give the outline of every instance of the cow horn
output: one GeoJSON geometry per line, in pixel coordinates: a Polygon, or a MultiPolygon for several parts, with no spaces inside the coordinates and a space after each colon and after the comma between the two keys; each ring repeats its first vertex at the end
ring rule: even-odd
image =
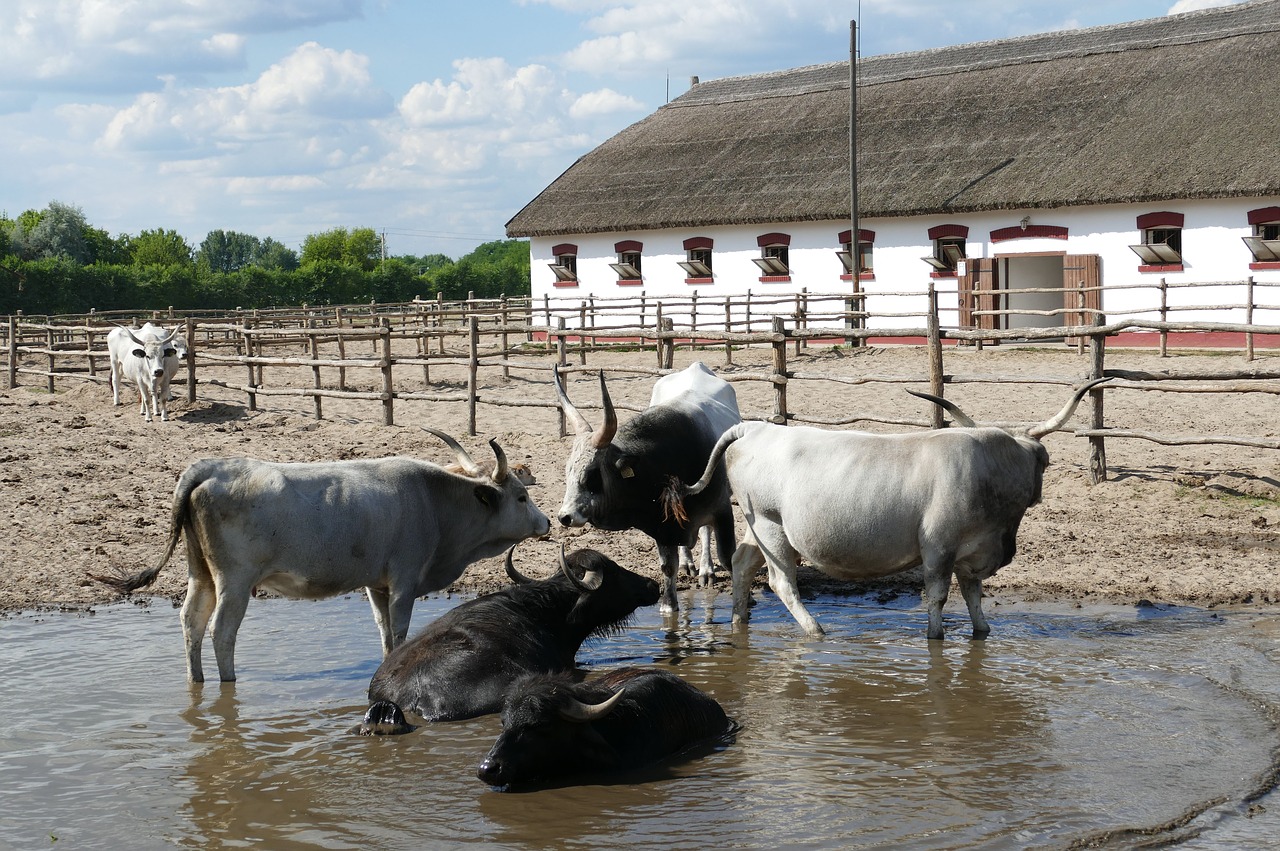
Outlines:
{"type": "Polygon", "coordinates": [[[513,561],[513,555],[516,545],[512,545],[507,551],[505,561],[505,570],[510,580],[515,584],[525,584],[534,582],[535,580],[519,572],[515,567],[513,561]]]}
{"type": "Polygon", "coordinates": [[[952,402],[941,397],[921,391],[906,388],[906,392],[914,396],[934,403],[950,414],[960,426],[968,428],[976,427],[976,423],[952,402]]]}
{"type": "Polygon", "coordinates": [[[561,571],[570,581],[576,587],[583,592],[590,593],[598,590],[603,581],[603,574],[597,571],[586,571],[582,579],[577,578],[568,565],[564,550],[564,545],[562,541],[559,559],[559,566],[561,571]]]}
{"type": "Polygon", "coordinates": [[[566,720],[583,723],[601,719],[608,715],[614,708],[623,695],[623,691],[619,690],[603,702],[596,704],[586,704],[574,698],[569,698],[559,709],[560,716],[566,720]]]}
{"type": "Polygon", "coordinates": [[[562,410],[569,419],[573,422],[576,434],[590,434],[593,430],[583,415],[570,402],[564,389],[558,366],[553,364],[554,383],[562,410]]]}
{"type": "Polygon", "coordinates": [[[468,475],[475,476],[480,475],[482,471],[462,446],[452,437],[445,433],[429,427],[421,427],[426,431],[442,440],[455,454],[460,465],[467,471],[468,475]]]}
{"type": "Polygon", "coordinates": [[[162,338],[158,342],[162,345],[169,342],[178,332],[178,328],[176,327],[171,330],[162,338]]]}
{"type": "Polygon", "coordinates": [[[509,477],[509,467],[507,457],[495,438],[490,438],[489,444],[495,456],[496,465],[490,479],[496,484],[501,484],[509,477]]]}
{"type": "Polygon", "coordinates": [[[599,375],[604,413],[604,422],[599,432],[593,433],[592,443],[595,448],[600,449],[608,446],[612,441],[617,431],[618,425],[616,413],[607,388],[603,369],[599,375]]]}
{"type": "Polygon", "coordinates": [[[1028,436],[1037,439],[1062,428],[1074,413],[1077,406],[1085,394],[1100,384],[1109,380],[1111,377],[1102,377],[1087,382],[1074,392],[1071,398],[1058,414],[1041,424],[1027,429],[1028,436]]]}

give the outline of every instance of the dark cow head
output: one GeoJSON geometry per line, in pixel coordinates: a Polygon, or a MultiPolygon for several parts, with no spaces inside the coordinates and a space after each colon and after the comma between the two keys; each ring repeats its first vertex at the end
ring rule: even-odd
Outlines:
{"type": "Polygon", "coordinates": [[[611,531],[638,528],[651,535],[664,520],[657,498],[667,483],[667,473],[658,468],[671,460],[665,456],[677,454],[679,448],[664,445],[682,437],[684,430],[665,421],[674,415],[659,407],[651,407],[627,423],[620,432],[614,407],[602,372],[599,376],[605,423],[595,430],[568,399],[559,372],[555,369],[555,385],[562,410],[574,427],[576,436],[566,464],[566,491],[557,519],[565,526],[582,526],[590,523],[600,529],[611,531]]]}
{"type": "Polygon", "coordinates": [[[478,778],[492,786],[505,786],[567,774],[616,767],[619,761],[618,752],[593,724],[613,711],[623,696],[623,690],[612,692],[599,686],[575,683],[569,674],[527,676],[516,682],[508,696],[502,711],[502,732],[477,770],[478,778]]]}

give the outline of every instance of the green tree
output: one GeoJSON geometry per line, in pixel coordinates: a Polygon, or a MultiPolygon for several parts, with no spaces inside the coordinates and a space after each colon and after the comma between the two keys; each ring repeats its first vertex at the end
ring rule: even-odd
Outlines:
{"type": "Polygon", "coordinates": [[[353,266],[364,271],[371,271],[377,267],[382,258],[382,241],[372,228],[359,228],[349,231],[345,228],[335,228],[318,234],[308,235],[303,242],[301,260],[302,266],[323,261],[353,266]]]}
{"type": "Polygon", "coordinates": [[[252,264],[268,270],[291,271],[295,270],[300,266],[298,253],[270,237],[266,237],[259,243],[258,248],[252,260],[252,264]]]}
{"type": "Polygon", "coordinates": [[[182,266],[191,264],[193,259],[193,250],[183,237],[174,230],[155,229],[143,231],[131,241],[132,258],[134,266],[182,266]]]}
{"type": "Polygon", "coordinates": [[[261,248],[261,240],[254,236],[238,232],[218,229],[209,232],[196,254],[196,261],[202,267],[216,273],[227,273],[236,271],[250,264],[261,248]]]}
{"type": "Polygon", "coordinates": [[[80,208],[53,200],[36,218],[34,224],[28,224],[24,219],[30,211],[23,214],[11,238],[18,246],[18,253],[25,259],[65,258],[77,263],[83,264],[90,261],[89,249],[84,236],[89,226],[80,208]]]}

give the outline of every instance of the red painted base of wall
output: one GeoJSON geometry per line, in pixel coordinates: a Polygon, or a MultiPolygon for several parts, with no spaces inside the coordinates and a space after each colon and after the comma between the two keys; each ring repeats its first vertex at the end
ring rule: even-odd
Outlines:
{"type": "MultiPolygon", "coordinates": [[[[1169,332],[1167,342],[1167,347],[1180,349],[1211,348],[1244,349],[1245,345],[1244,333],[1224,332],[1169,332]]],[[[1108,346],[1122,348],[1158,348],[1160,343],[1159,333],[1127,332],[1108,338],[1108,346]]],[[[878,346],[891,345],[925,345],[926,337],[869,337],[866,345],[878,346]]],[[[1280,335],[1255,334],[1253,339],[1254,349],[1280,349],[1280,335]]],[[[845,345],[845,337],[836,336],[828,338],[813,338],[808,341],[810,345],[845,345]]],[[[634,345],[643,342],[637,337],[610,337],[606,338],[596,338],[598,342],[605,342],[634,345]]],[[[724,345],[721,341],[697,339],[696,345],[714,347],[724,345]]],[[[547,336],[542,332],[534,332],[532,336],[535,341],[544,342],[547,336]]],[[[570,336],[565,339],[570,343],[581,342],[581,338],[570,336]]],[[[943,345],[958,345],[958,340],[944,340],[943,345]]],[[[688,341],[681,337],[680,343],[688,346],[688,341]]],[[[1005,345],[1020,345],[1017,341],[1005,345]]]]}

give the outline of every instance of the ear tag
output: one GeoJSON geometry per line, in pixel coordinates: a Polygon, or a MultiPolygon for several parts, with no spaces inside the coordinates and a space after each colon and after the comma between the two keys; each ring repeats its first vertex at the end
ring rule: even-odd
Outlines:
{"type": "Polygon", "coordinates": [[[635,475],[634,471],[630,465],[621,468],[620,473],[621,477],[625,479],[633,478],[635,475]]]}

